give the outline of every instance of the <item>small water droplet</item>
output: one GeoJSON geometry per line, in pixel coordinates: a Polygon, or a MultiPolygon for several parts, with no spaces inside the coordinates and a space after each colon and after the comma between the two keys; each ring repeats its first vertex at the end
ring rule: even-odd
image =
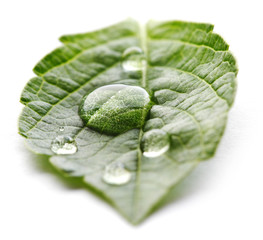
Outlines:
{"type": "Polygon", "coordinates": [[[99,132],[113,135],[122,133],[135,128],[139,128],[143,126],[147,113],[151,107],[151,103],[149,95],[146,90],[140,87],[136,86],[131,86],[120,84],[115,84],[113,85],[108,85],[98,88],[92,92],[85,96],[81,102],[79,110],[80,117],[85,121],[87,126],[99,132]]]}
{"type": "Polygon", "coordinates": [[[135,46],[133,47],[128,48],[123,52],[122,59],[122,66],[124,70],[129,72],[132,71],[139,71],[143,69],[146,65],[146,58],[141,48],[135,46]]]}
{"type": "Polygon", "coordinates": [[[169,148],[170,147],[170,143],[168,134],[164,131],[160,129],[154,129],[149,131],[144,134],[142,139],[141,146],[143,151],[143,155],[146,157],[152,158],[157,157],[161,155],[166,152],[169,148]]]}
{"type": "Polygon", "coordinates": [[[66,129],[62,126],[60,126],[59,129],[60,132],[62,132],[66,129]]]}
{"type": "Polygon", "coordinates": [[[75,141],[69,136],[58,136],[52,141],[51,148],[51,149],[54,153],[59,154],[65,154],[63,155],[70,154],[74,154],[77,150],[77,146],[75,141]]]}
{"type": "Polygon", "coordinates": [[[106,166],[103,177],[102,176],[103,181],[109,184],[116,185],[121,185],[125,184],[129,182],[131,178],[131,173],[127,170],[125,168],[123,164],[118,162],[116,163],[111,163],[110,165],[106,166]]]}

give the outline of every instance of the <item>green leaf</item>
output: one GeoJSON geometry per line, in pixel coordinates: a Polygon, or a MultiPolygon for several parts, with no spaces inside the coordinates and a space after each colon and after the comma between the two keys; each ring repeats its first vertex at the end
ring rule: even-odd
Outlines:
{"type": "Polygon", "coordinates": [[[164,22],[149,22],[145,27],[132,20],[128,20],[95,32],[63,36],[59,39],[64,45],[44,57],[33,69],[37,76],[31,79],[22,92],[21,101],[25,106],[19,120],[19,133],[25,137],[30,149],[36,153],[50,156],[49,160],[57,168],[68,175],[82,177],[89,187],[96,190],[102,197],[106,199],[124,216],[134,224],[141,222],[162,201],[172,188],[200,162],[213,156],[225,128],[228,111],[235,97],[237,68],[235,59],[228,50],[228,46],[220,36],[212,32],[214,26],[207,24],[182,22],[178,21],[164,22]],[[143,127],[129,130],[115,136],[104,134],[88,128],[79,115],[79,106],[83,97],[99,87],[110,84],[122,84],[142,87],[150,94],[153,104],[143,127]],[[140,146],[143,135],[153,129],[160,129],[169,134],[170,149],[159,157],[149,158],[144,156],[140,146]],[[125,72],[122,65],[122,54],[128,47],[138,47],[143,49],[147,62],[142,71],[125,72]],[[122,163],[131,174],[131,179],[128,183],[119,186],[108,184],[102,179],[106,166],[117,162],[122,163]],[[63,134],[76,143],[78,150],[75,154],[63,155],[56,155],[51,150],[52,143],[60,133],[60,127],[64,127],[63,134]]]}

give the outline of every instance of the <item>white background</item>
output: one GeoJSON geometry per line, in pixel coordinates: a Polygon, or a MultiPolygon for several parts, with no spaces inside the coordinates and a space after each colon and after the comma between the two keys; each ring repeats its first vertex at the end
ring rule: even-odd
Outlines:
{"type": "Polygon", "coordinates": [[[238,1],[224,0],[212,1],[192,0],[171,1],[165,0],[153,1],[133,0],[127,1],[121,0],[69,1],[3,0],[0,4],[0,72],[1,83],[0,104],[0,147],[0,239],[5,240],[25,239],[29,240],[78,239],[174,239],[187,240],[200,239],[204,240],[241,239],[263,240],[263,139],[263,73],[263,36],[262,32],[263,14],[261,1],[238,1]],[[237,58],[240,70],[238,77],[239,85],[235,103],[230,112],[227,127],[215,157],[203,163],[179,186],[176,199],[151,216],[140,225],[135,227],[126,222],[114,209],[80,186],[62,178],[40,158],[36,157],[25,148],[22,137],[17,134],[17,119],[23,106],[19,103],[20,93],[28,80],[34,75],[32,69],[36,62],[60,44],[57,39],[61,34],[91,31],[125,19],[130,16],[143,22],[149,19],[162,20],[181,20],[214,23],[216,33],[220,33],[230,45],[230,49],[237,58]]]}

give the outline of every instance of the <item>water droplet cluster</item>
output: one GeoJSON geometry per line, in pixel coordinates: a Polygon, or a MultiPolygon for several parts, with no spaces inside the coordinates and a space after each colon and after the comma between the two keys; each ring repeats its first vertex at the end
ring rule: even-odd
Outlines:
{"type": "MultiPolygon", "coordinates": [[[[82,99],[79,110],[80,116],[85,122],[87,126],[100,132],[113,135],[122,133],[131,129],[137,128],[141,128],[144,124],[147,113],[151,107],[151,103],[149,95],[143,88],[136,86],[129,86],[121,84],[114,84],[101,87],[88,94],[82,99]]],[[[169,149],[170,145],[169,135],[164,131],[160,129],[155,129],[145,132],[141,141],[141,147],[144,157],[151,158],[157,157],[163,154],[169,149]]],[[[132,175],[131,172],[126,169],[123,163],[118,162],[114,162],[107,165],[103,174],[102,179],[105,183],[113,185],[122,185],[128,183],[131,179],[132,175]]],[[[122,66],[124,71],[129,72],[143,71],[147,64],[145,56],[141,48],[135,46],[127,49],[123,52],[122,66]]],[[[51,150],[56,154],[74,154],[78,150],[76,142],[69,136],[61,135],[65,130],[64,126],[60,126],[58,136],[52,141],[51,150]]]]}

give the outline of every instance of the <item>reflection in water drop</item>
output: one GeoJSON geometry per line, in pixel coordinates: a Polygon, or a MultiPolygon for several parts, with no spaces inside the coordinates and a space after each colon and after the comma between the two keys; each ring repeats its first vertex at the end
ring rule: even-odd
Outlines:
{"type": "Polygon", "coordinates": [[[146,65],[146,58],[141,48],[135,46],[133,47],[128,48],[123,52],[122,59],[122,66],[124,70],[129,72],[132,71],[139,71],[143,69],[146,65]]]}
{"type": "Polygon", "coordinates": [[[157,157],[161,155],[166,152],[169,148],[170,147],[170,143],[168,134],[164,131],[160,129],[154,129],[149,131],[144,134],[142,140],[141,145],[143,153],[144,156],[147,157],[152,158],[157,157]]]}
{"type": "Polygon", "coordinates": [[[125,168],[123,164],[118,162],[119,163],[111,163],[110,165],[106,166],[103,177],[102,176],[103,181],[109,184],[116,185],[120,185],[125,184],[129,182],[131,178],[131,173],[127,170],[125,168]]]}
{"type": "Polygon", "coordinates": [[[120,84],[115,84],[113,85],[108,85],[98,88],[92,92],[85,96],[81,102],[79,110],[80,117],[85,121],[87,126],[99,132],[115,135],[116,134],[122,133],[131,129],[138,128],[142,127],[145,121],[145,118],[151,106],[151,103],[149,95],[146,90],[140,87],[136,86],[131,86],[120,84]]]}
{"type": "Polygon", "coordinates": [[[60,126],[59,129],[60,132],[62,132],[66,129],[62,126],[60,126]]]}
{"type": "Polygon", "coordinates": [[[59,154],[74,154],[77,150],[77,146],[75,141],[69,136],[57,136],[52,142],[51,147],[51,149],[54,153],[59,154]]]}

